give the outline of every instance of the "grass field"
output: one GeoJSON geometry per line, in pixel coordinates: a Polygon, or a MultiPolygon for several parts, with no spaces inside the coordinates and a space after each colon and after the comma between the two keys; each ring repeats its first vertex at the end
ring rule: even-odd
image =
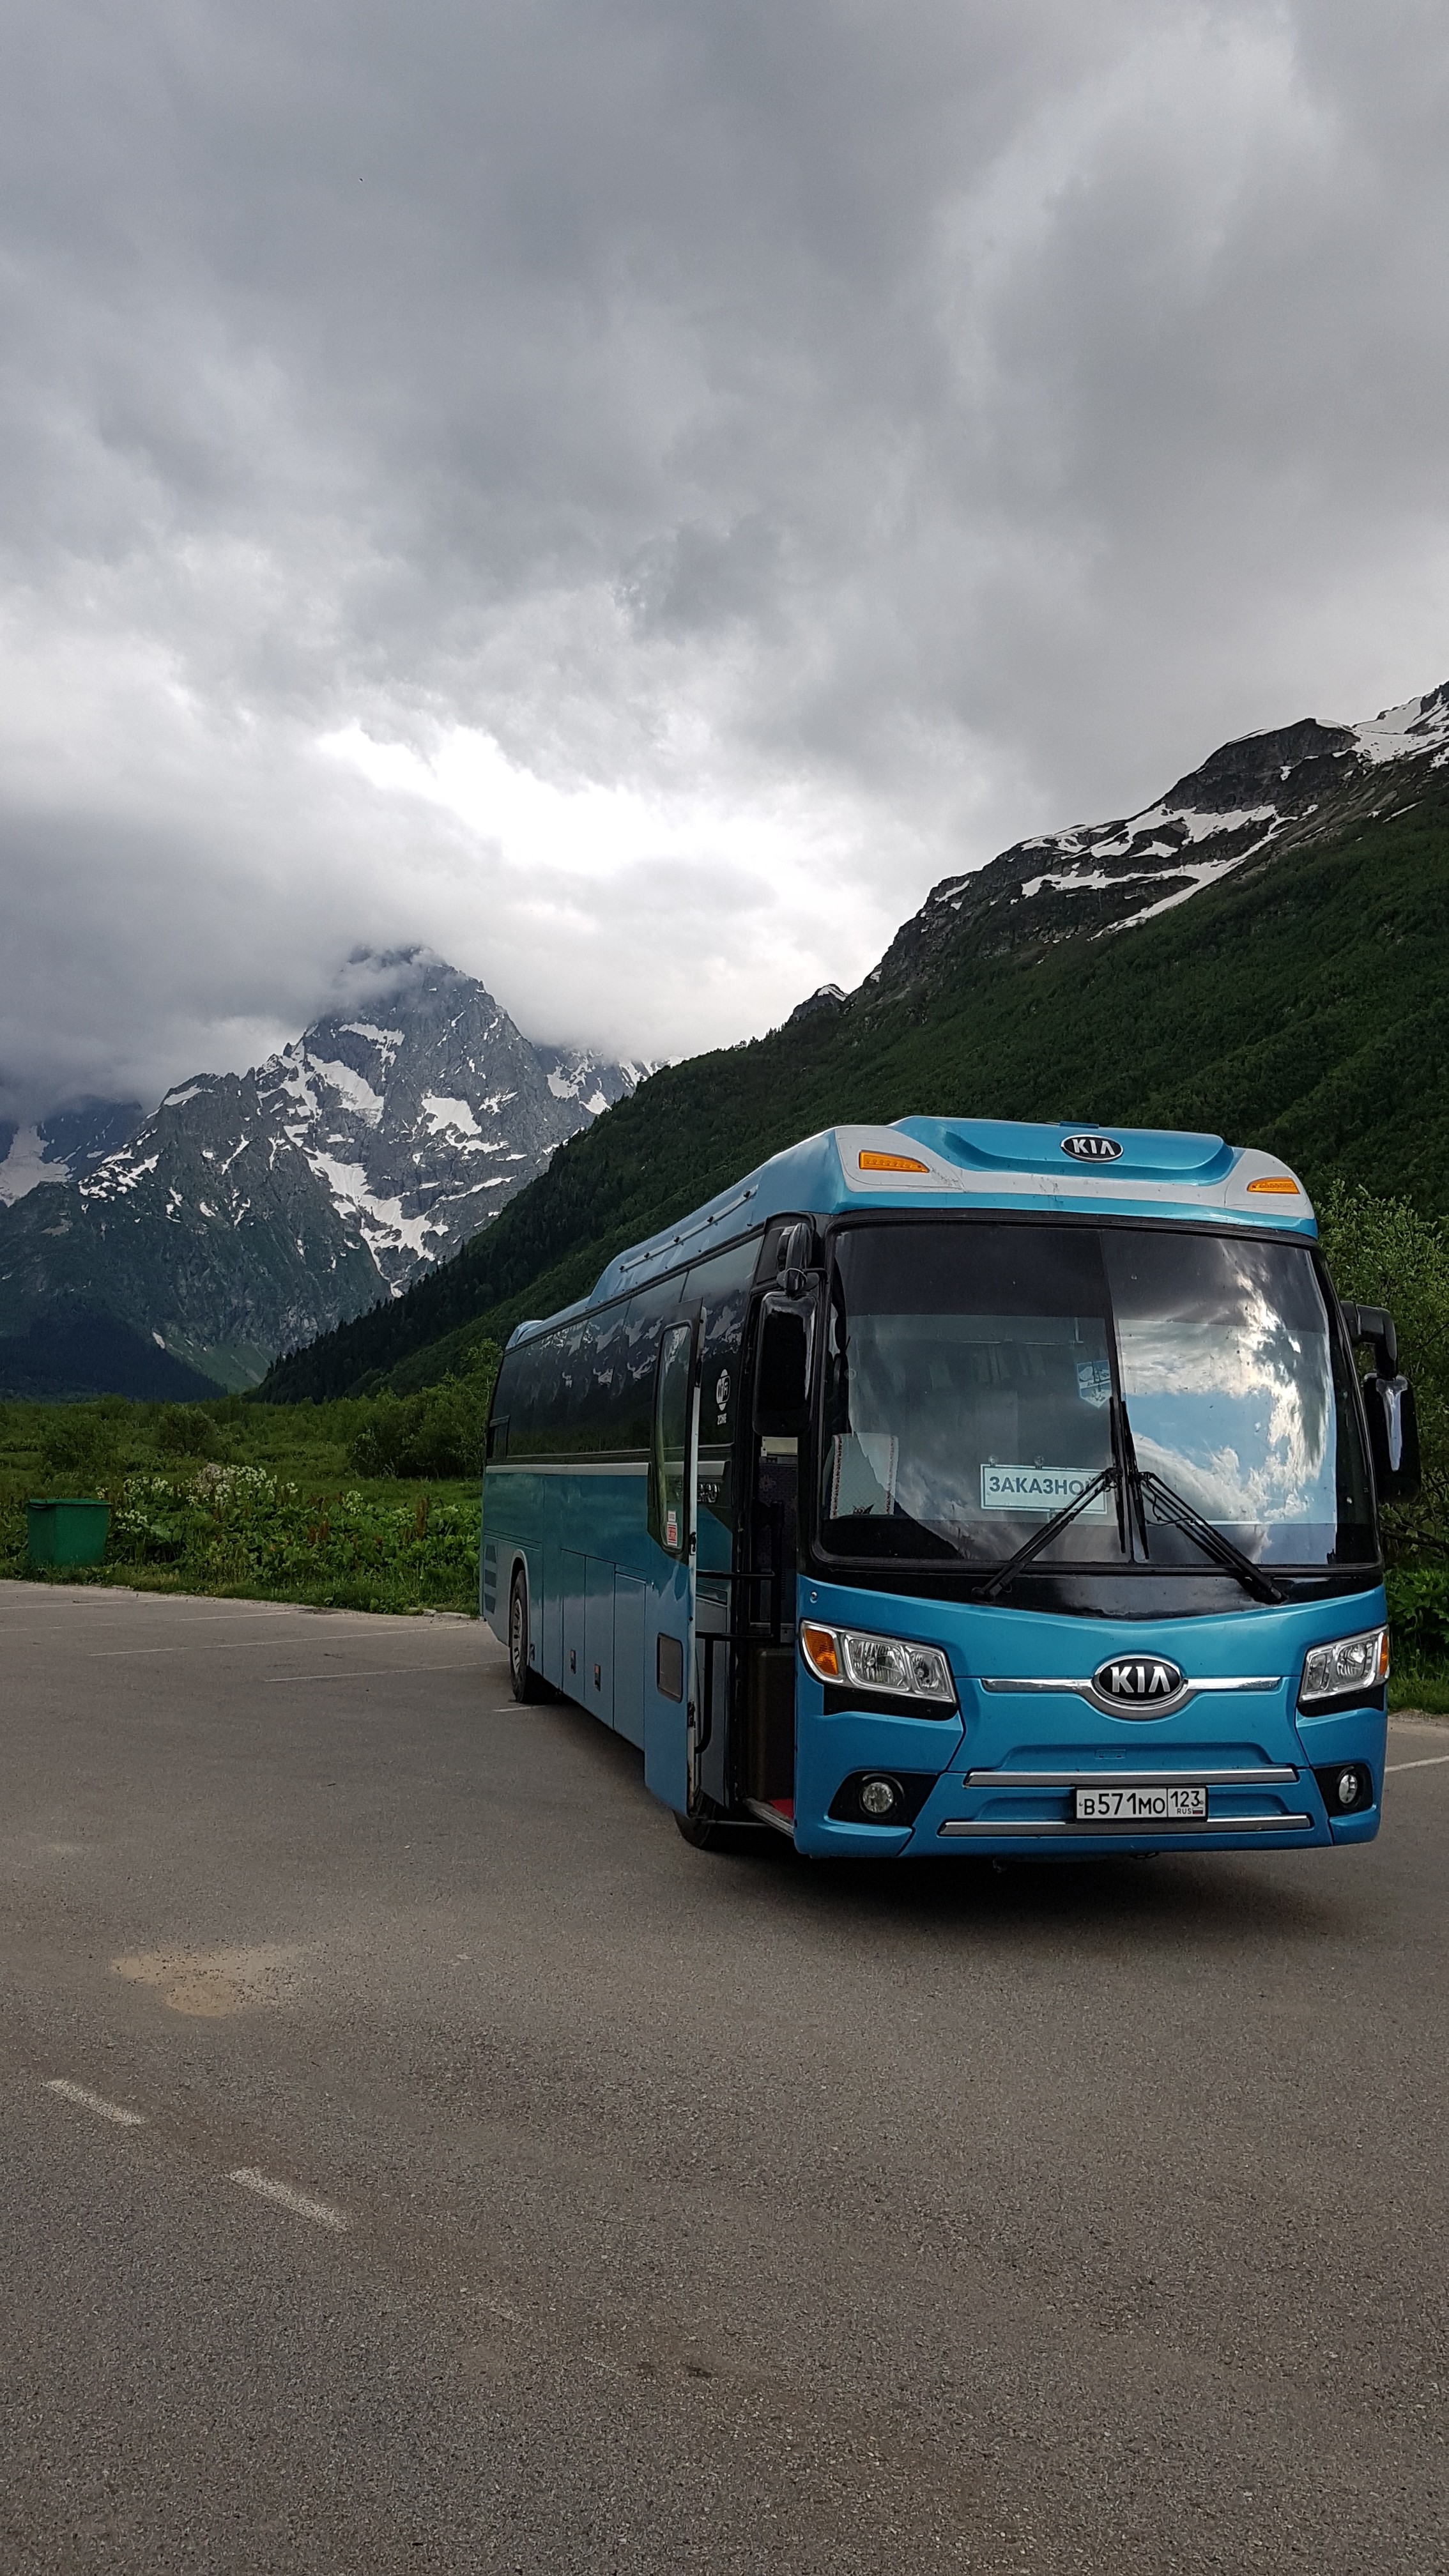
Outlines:
{"type": "Polygon", "coordinates": [[[156,1589],[263,1597],[380,1611],[476,1610],[479,1497],[477,1474],[365,1474],[358,1469],[387,1449],[399,1408],[360,1399],[322,1407],[268,1407],[228,1400],[202,1408],[134,1405],[110,1398],[95,1405],[0,1405],[0,1576],[30,1575],[26,1506],[31,1497],[98,1494],[112,1505],[103,1564],[54,1579],[118,1582],[156,1589]]]}

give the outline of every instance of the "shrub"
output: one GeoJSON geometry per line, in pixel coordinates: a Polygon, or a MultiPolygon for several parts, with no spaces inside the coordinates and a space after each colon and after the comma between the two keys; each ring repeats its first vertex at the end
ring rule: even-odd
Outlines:
{"type": "Polygon", "coordinates": [[[466,1375],[447,1377],[418,1394],[403,1399],[386,1392],[367,1401],[366,1414],[349,1447],[349,1461],[355,1473],[369,1477],[457,1479],[481,1477],[489,1409],[499,1356],[495,1344],[483,1343],[470,1354],[466,1375]]]}
{"type": "Polygon", "coordinates": [[[1449,1567],[1423,1566],[1390,1570],[1388,1578],[1389,1608],[1396,1658],[1412,1667],[1435,1666],[1449,1661],[1449,1567]]]}
{"type": "Polygon", "coordinates": [[[222,1456],[223,1446],[215,1422],[200,1405],[166,1406],[160,1409],[154,1434],[157,1448],[168,1455],[213,1459],[222,1456]]]}
{"type": "Polygon", "coordinates": [[[40,1444],[41,1480],[55,1492],[94,1495],[115,1472],[119,1456],[119,1439],[114,1415],[93,1406],[82,1408],[56,1408],[46,1422],[40,1444]]]}

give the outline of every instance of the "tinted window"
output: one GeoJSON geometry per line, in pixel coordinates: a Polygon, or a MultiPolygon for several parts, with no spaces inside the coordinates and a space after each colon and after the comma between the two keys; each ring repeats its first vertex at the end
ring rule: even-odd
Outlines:
{"type": "Polygon", "coordinates": [[[701,1508],[701,1564],[729,1564],[735,1511],[733,1447],[740,1396],[742,1345],[759,1245],[756,1237],[691,1268],[685,1287],[686,1304],[698,1301],[701,1311],[699,1500],[701,1508]]]}
{"type": "Polygon", "coordinates": [[[687,1551],[689,1524],[686,1487],[693,1372],[693,1326],[686,1321],[664,1329],[658,1366],[651,1481],[654,1534],[669,1553],[683,1558],[687,1551]]]}
{"type": "Polygon", "coordinates": [[[650,1285],[630,1298],[616,1364],[616,1445],[646,1454],[650,1445],[655,1372],[660,1336],[665,1320],[678,1310],[683,1280],[678,1276],[650,1285]]]}

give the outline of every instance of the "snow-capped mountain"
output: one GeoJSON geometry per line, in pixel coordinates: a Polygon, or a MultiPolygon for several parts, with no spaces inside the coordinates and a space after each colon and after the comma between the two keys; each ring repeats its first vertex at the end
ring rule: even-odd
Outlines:
{"type": "Polygon", "coordinates": [[[370,1014],[322,1019],[254,1075],[263,1112],[304,1156],[344,1222],[355,1225],[387,1285],[396,1290],[487,1222],[511,1194],[543,1167],[559,1143],[634,1087],[646,1068],[529,1044],[483,986],[421,951],[397,960],[393,992],[372,995],[370,1014]]]}
{"type": "Polygon", "coordinates": [[[36,1189],[0,1216],[0,1336],[16,1334],[56,1305],[111,1314],[163,1349],[232,1383],[255,1382],[278,1349],[308,1339],[392,1293],[459,1246],[545,1165],[558,1145],[632,1088],[649,1068],[531,1044],[482,985],[424,950],[351,960],[352,1000],[247,1075],[201,1075],[175,1088],[126,1141],[65,1187],[36,1189]]]}
{"type": "Polygon", "coordinates": [[[1337,831],[1357,817],[1407,810],[1421,773],[1449,764],[1449,687],[1449,682],[1357,726],[1328,725],[1310,719],[1229,742],[1153,804],[1130,818],[1064,830],[1022,841],[980,870],[938,882],[917,914],[905,924],[861,989],[886,995],[943,969],[966,945],[981,956],[1076,937],[1117,935],[1184,902],[1231,873],[1337,831]]]}
{"type": "Polygon", "coordinates": [[[0,1204],[10,1205],[36,1187],[79,1179],[93,1170],[100,1161],[124,1145],[145,1115],[141,1103],[87,1098],[31,1124],[0,1119],[0,1204]]]}

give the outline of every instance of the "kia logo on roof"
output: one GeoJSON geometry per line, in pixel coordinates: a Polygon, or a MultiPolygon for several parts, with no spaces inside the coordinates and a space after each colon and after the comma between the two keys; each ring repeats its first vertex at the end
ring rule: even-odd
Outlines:
{"type": "Polygon", "coordinates": [[[1081,1132],[1066,1136],[1061,1141],[1061,1151],[1075,1160],[1086,1162],[1114,1161],[1122,1156],[1124,1148],[1120,1142],[1096,1132],[1081,1132]]]}
{"type": "Polygon", "coordinates": [[[1124,1714],[1158,1714],[1182,1695],[1186,1688],[1186,1676],[1175,1663],[1157,1656],[1110,1658],[1095,1670],[1092,1686],[1095,1694],[1124,1714]]]}

